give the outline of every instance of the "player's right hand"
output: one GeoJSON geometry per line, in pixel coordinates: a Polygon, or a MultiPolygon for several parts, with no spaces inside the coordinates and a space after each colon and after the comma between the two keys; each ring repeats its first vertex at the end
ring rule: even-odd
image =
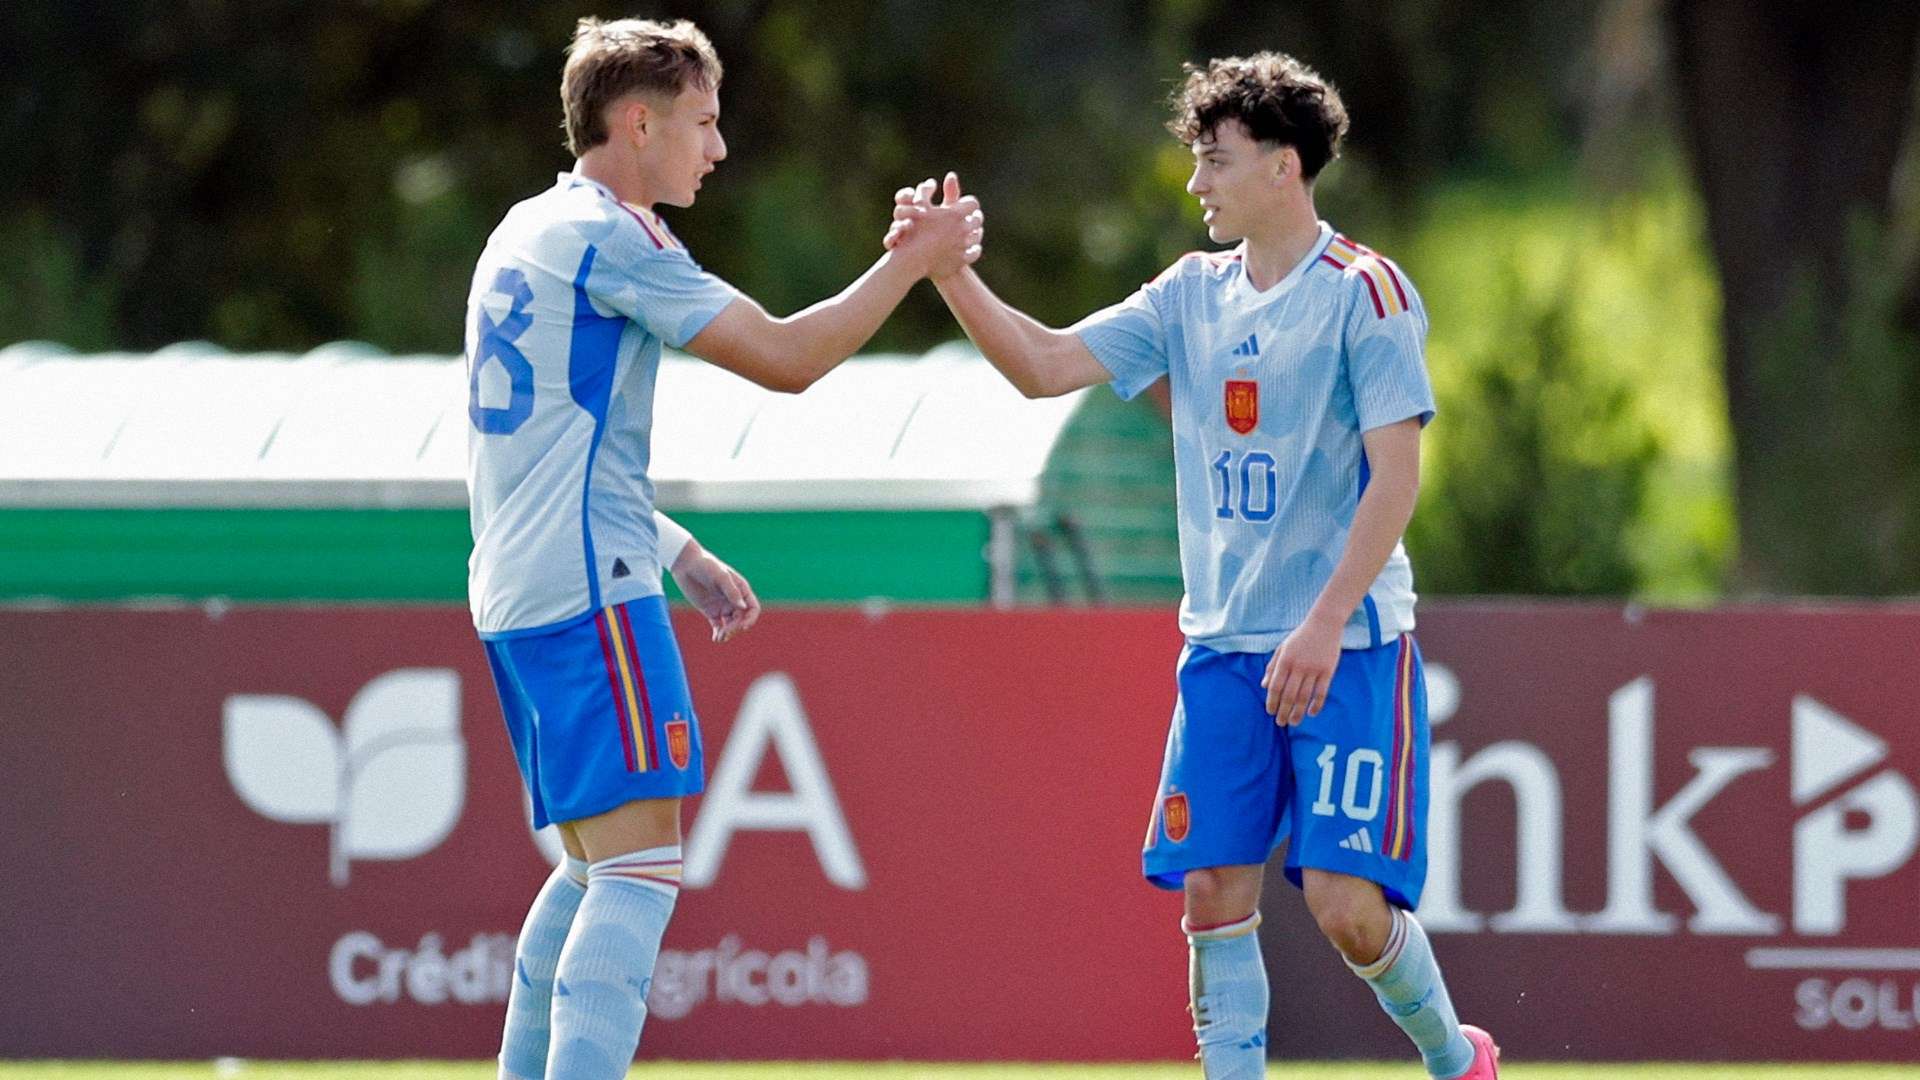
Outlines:
{"type": "Polygon", "coordinates": [[[1270,659],[1261,683],[1266,692],[1266,709],[1280,726],[1293,726],[1318,713],[1324,705],[1340,658],[1342,624],[1310,617],[1289,634],[1270,659]]]}
{"type": "Polygon", "coordinates": [[[941,203],[933,202],[937,182],[928,178],[916,188],[896,191],[893,223],[882,243],[889,249],[921,261],[921,275],[938,280],[959,272],[981,256],[984,233],[984,216],[974,196],[963,196],[958,175],[949,171],[940,187],[941,203]]]}

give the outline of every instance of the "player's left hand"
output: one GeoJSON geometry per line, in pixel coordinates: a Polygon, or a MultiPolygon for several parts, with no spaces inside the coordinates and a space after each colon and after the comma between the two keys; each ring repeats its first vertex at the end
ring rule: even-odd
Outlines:
{"type": "Polygon", "coordinates": [[[966,213],[965,221],[971,228],[968,245],[962,255],[963,264],[971,264],[979,258],[984,245],[984,214],[974,196],[962,196],[958,176],[950,171],[942,182],[929,178],[916,187],[898,189],[895,194],[892,220],[888,231],[883,238],[883,247],[889,251],[896,250],[914,230],[936,210],[957,209],[966,213]],[[937,206],[932,200],[937,192],[944,201],[937,206]]]}
{"type": "Polygon", "coordinates": [[[723,642],[753,626],[761,613],[761,605],[747,580],[735,570],[699,545],[697,541],[690,540],[671,568],[676,583],[689,601],[700,610],[710,624],[713,642],[723,642]]]}
{"type": "Polygon", "coordinates": [[[1267,690],[1266,709],[1279,725],[1296,726],[1307,716],[1317,715],[1323,706],[1340,657],[1342,625],[1311,618],[1290,633],[1270,660],[1261,684],[1267,690]]]}
{"type": "Polygon", "coordinates": [[[927,199],[933,182],[930,178],[921,184],[919,188],[903,187],[897,190],[894,197],[894,208],[889,228],[883,239],[883,247],[891,251],[906,237],[919,213],[929,205],[927,199]]]}

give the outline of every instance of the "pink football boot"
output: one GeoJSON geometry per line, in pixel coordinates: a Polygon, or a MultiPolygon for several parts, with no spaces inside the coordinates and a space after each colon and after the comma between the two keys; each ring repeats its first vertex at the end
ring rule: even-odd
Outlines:
{"type": "Polygon", "coordinates": [[[1458,1080],[1497,1080],[1500,1049],[1488,1032],[1474,1025],[1463,1024],[1460,1029],[1475,1049],[1475,1058],[1471,1067],[1458,1080]]]}

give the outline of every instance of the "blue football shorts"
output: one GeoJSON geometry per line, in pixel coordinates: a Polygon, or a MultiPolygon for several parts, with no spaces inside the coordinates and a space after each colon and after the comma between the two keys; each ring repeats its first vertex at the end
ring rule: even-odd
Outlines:
{"type": "Polygon", "coordinates": [[[670,625],[664,596],[653,596],[601,609],[590,618],[550,632],[488,640],[484,644],[518,766],[531,798],[535,828],[594,816],[631,801],[698,794],[704,787],[703,748],[680,653],[670,625]]]}
{"type": "Polygon", "coordinates": [[[1410,910],[1417,906],[1425,882],[1429,733],[1424,679],[1419,650],[1410,634],[1376,648],[1343,650],[1323,710],[1294,727],[1280,727],[1265,710],[1266,690],[1259,684],[1271,654],[1218,652],[1190,643],[1181,655],[1177,677],[1179,691],[1143,853],[1143,872],[1150,882],[1166,889],[1180,889],[1186,871],[1213,866],[1265,864],[1283,842],[1287,845],[1285,873],[1297,888],[1306,866],[1377,882],[1390,902],[1410,910]]]}

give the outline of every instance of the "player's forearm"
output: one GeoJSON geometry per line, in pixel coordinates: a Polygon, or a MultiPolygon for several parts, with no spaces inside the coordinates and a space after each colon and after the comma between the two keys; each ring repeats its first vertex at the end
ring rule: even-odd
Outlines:
{"type": "Polygon", "coordinates": [[[1049,377],[1059,366],[1058,353],[1073,342],[1071,334],[1050,328],[998,298],[970,267],[935,284],[957,321],[978,349],[1015,387],[1028,397],[1056,396],[1074,388],[1049,377]]]}
{"type": "Polygon", "coordinates": [[[774,322],[779,328],[774,346],[780,354],[779,362],[792,382],[781,389],[802,390],[864,347],[919,278],[914,270],[893,252],[888,252],[839,294],[774,322]]]}
{"type": "Polygon", "coordinates": [[[1410,472],[1373,476],[1360,498],[1341,558],[1308,615],[1307,621],[1344,624],[1364,599],[1403,536],[1417,503],[1418,473],[1410,472]]]}

